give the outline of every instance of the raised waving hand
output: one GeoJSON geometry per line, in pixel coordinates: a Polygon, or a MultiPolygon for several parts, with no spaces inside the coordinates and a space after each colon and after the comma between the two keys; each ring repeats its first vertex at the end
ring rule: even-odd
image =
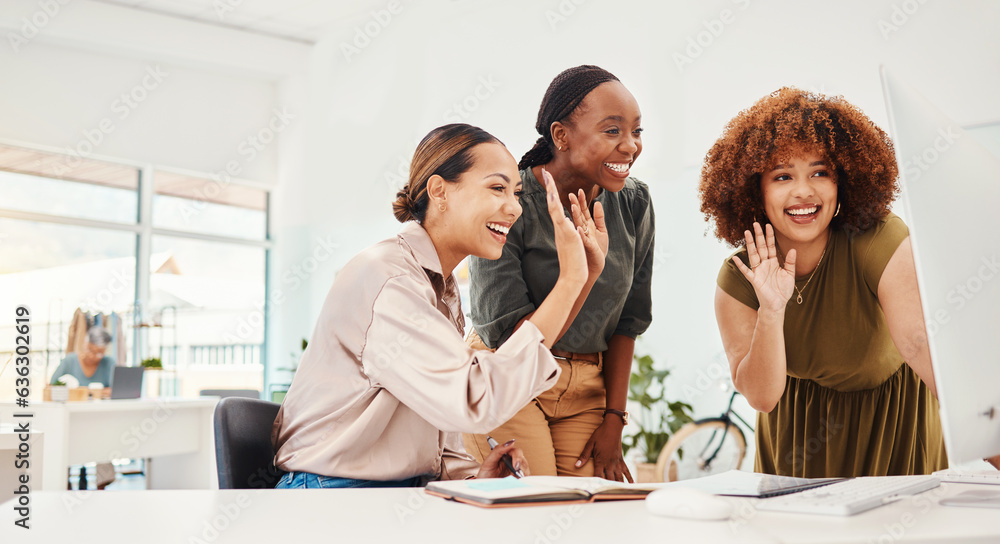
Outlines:
{"type": "MultiPolygon", "coordinates": [[[[560,201],[553,177],[543,168],[543,179],[547,193],[547,208],[554,227],[555,240],[561,277],[583,284],[587,279],[587,274],[591,253],[599,251],[599,248],[586,250],[587,240],[596,238],[597,232],[584,233],[585,228],[575,226],[572,220],[566,217],[560,201]]],[[[601,254],[600,265],[603,269],[603,254],[601,254]]],[[[591,240],[592,246],[597,244],[591,240]]]]}
{"type": "MultiPolygon", "coordinates": [[[[570,193],[568,197],[571,203],[571,213],[574,223],[581,235],[586,253],[588,271],[594,277],[599,276],[603,270],[609,244],[609,240],[603,208],[601,202],[595,202],[592,215],[589,209],[584,191],[580,189],[576,195],[570,193]]],[[[547,175],[551,177],[548,173],[544,171],[543,176],[547,175]]]]}
{"type": "Polygon", "coordinates": [[[770,224],[766,224],[766,236],[758,222],[754,222],[754,235],[748,230],[744,232],[750,265],[749,269],[737,256],[731,257],[734,263],[753,286],[756,293],[761,310],[783,312],[795,286],[795,271],[796,251],[792,249],[785,258],[783,267],[779,262],[773,229],[770,224]]]}

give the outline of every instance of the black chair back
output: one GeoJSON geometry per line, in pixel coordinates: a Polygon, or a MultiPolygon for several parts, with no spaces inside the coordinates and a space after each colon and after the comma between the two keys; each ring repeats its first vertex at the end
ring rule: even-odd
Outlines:
{"type": "Polygon", "coordinates": [[[263,400],[237,397],[224,398],[217,404],[214,414],[214,426],[218,477],[220,489],[249,489],[274,488],[285,471],[278,470],[273,464],[274,452],[271,440],[271,430],[280,405],[263,400]]]}

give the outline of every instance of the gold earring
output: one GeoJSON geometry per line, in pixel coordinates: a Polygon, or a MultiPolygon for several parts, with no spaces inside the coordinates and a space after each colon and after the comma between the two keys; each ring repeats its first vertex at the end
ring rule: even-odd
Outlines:
{"type": "Polygon", "coordinates": [[[835,212],[834,217],[838,216],[841,208],[841,205],[838,201],[838,206],[835,212]]]}
{"type": "Polygon", "coordinates": [[[446,206],[444,203],[440,203],[438,207],[439,211],[443,213],[444,212],[446,211],[446,206]]]}

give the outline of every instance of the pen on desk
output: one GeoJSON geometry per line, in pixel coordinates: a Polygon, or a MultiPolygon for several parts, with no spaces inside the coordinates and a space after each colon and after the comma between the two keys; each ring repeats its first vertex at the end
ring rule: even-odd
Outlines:
{"type": "MultiPolygon", "coordinates": [[[[516,478],[523,478],[523,473],[521,470],[515,469],[513,465],[511,456],[508,454],[504,454],[501,459],[504,464],[516,478]]],[[[490,436],[487,436],[487,440],[491,450],[496,449],[498,442],[490,436]]]]}

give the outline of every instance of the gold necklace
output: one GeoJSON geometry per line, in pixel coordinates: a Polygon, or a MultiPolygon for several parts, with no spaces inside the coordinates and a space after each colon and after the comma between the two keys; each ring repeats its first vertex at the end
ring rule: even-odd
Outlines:
{"type": "Polygon", "coordinates": [[[825,255],[825,253],[828,247],[828,243],[827,243],[816,266],[811,274],[802,289],[800,289],[795,285],[793,284],[798,294],[796,300],[797,304],[801,305],[803,302],[802,291],[807,288],[813,277],[816,273],[825,255]]]}

